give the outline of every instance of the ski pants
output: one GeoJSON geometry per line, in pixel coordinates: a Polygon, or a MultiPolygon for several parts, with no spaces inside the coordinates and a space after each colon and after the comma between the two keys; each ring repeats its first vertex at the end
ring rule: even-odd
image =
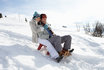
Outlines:
{"type": "Polygon", "coordinates": [[[62,50],[63,49],[67,50],[71,48],[71,41],[72,37],[69,35],[62,36],[62,37],[54,35],[54,36],[48,39],[54,47],[55,48],[57,52],[61,52],[62,50]],[[62,48],[62,45],[60,44],[64,43],[64,46],[62,48]]]}

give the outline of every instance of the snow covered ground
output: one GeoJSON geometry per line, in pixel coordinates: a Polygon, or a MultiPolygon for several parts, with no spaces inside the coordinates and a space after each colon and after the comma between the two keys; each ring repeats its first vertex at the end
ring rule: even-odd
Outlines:
{"type": "Polygon", "coordinates": [[[82,32],[76,32],[74,28],[74,30],[70,30],[70,28],[67,29],[63,28],[64,29],[58,28],[58,25],[54,28],[53,29],[57,35],[62,35],[60,36],[67,35],[69,35],[68,34],[72,36],[72,48],[76,49],[75,50],[72,56],[68,57],[65,61],[65,58],[62,62],[58,63],[55,62],[47,56],[42,53],[41,52],[36,50],[38,44],[33,44],[31,41],[31,30],[29,26],[29,23],[24,22],[24,20],[19,20],[21,19],[11,17],[7,17],[7,18],[0,19],[0,70],[104,70],[104,38],[100,38],[94,37],[87,35],[82,32]]]}

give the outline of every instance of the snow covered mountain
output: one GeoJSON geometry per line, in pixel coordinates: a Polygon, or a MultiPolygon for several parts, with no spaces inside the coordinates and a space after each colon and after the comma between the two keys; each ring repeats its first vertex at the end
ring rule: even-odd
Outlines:
{"type": "MultiPolygon", "coordinates": [[[[72,53],[74,54],[66,59],[62,60],[62,62],[58,63],[54,62],[50,57],[43,54],[45,53],[38,51],[37,50],[38,44],[33,44],[31,41],[31,30],[29,24],[30,23],[26,23],[23,18],[11,17],[6,17],[8,18],[4,18],[0,19],[0,70],[104,70],[104,38],[100,38],[94,37],[87,35],[82,32],[78,32],[74,30],[75,31],[71,30],[70,31],[70,27],[66,28],[60,28],[57,24],[56,27],[52,26],[53,30],[57,34],[61,36],[70,34],[72,37],[72,48],[73,48],[76,50],[72,53]]],[[[74,25],[73,26],[74,28],[74,25]]]]}

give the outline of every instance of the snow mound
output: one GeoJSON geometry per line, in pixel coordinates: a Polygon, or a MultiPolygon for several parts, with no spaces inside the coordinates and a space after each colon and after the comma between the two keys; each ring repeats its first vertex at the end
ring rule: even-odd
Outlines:
{"type": "MultiPolygon", "coordinates": [[[[29,26],[29,23],[24,22],[24,19],[20,19],[16,17],[10,18],[12,17],[8,17],[6,18],[0,19],[0,70],[104,70],[104,46],[103,48],[104,43],[104,39],[102,38],[98,38],[86,35],[85,34],[81,32],[71,31],[70,28],[66,29],[59,28],[58,30],[58,24],[57,26],[56,24],[57,28],[53,28],[53,29],[55,32],[57,34],[61,36],[66,35],[71,35],[72,37],[72,48],[76,49],[75,50],[72,56],[68,57],[67,59],[63,59],[62,62],[58,63],[57,63],[48,56],[47,56],[40,52],[36,50],[38,45],[39,44],[33,44],[31,41],[31,30],[29,26]]],[[[23,15],[22,18],[24,17],[23,15]]]]}

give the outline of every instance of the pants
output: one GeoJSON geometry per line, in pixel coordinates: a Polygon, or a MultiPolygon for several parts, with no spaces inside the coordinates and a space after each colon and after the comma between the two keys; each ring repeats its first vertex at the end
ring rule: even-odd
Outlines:
{"type": "Polygon", "coordinates": [[[54,47],[55,48],[57,52],[61,52],[63,48],[64,49],[67,50],[71,48],[71,39],[72,39],[70,35],[65,35],[67,36],[61,36],[63,37],[58,36],[54,36],[48,39],[54,47]],[[64,43],[64,47],[62,47],[62,45],[60,44],[64,43]]]}
{"type": "Polygon", "coordinates": [[[38,38],[38,43],[40,43],[48,47],[46,47],[46,48],[50,54],[51,58],[55,59],[60,56],[59,55],[58,53],[53,46],[48,40],[44,39],[42,39],[38,38]]]}

